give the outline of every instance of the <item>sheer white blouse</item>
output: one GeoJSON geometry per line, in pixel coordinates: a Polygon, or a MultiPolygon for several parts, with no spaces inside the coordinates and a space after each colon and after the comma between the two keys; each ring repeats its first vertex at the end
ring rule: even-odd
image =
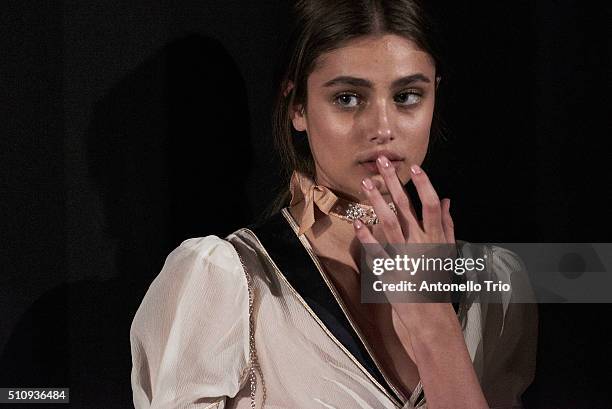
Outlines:
{"type": "MultiPolygon", "coordinates": [[[[251,230],[241,229],[223,239],[215,236],[187,239],[168,256],[161,271],[151,284],[133,320],[130,335],[133,368],[131,379],[135,409],[222,408],[353,408],[366,409],[427,408],[424,398],[417,402],[422,387],[420,383],[410,397],[400,395],[402,401],[391,395],[329,331],[296,290],[292,287],[251,230]]],[[[506,299],[497,309],[485,304],[472,303],[460,317],[465,340],[490,407],[520,407],[520,397],[534,376],[537,317],[534,304],[515,304],[506,299]]],[[[506,280],[514,281],[524,267],[515,254],[493,245],[491,261],[507,274],[506,280]]],[[[282,213],[297,234],[297,225],[285,209],[282,213]]],[[[309,244],[302,234],[299,239],[308,251],[309,244]]]]}

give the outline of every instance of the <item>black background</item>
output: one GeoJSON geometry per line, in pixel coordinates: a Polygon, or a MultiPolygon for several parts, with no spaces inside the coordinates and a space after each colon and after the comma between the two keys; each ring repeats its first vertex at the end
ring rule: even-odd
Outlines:
{"type": "MultiPolygon", "coordinates": [[[[0,16],[0,64],[2,107],[0,163],[2,167],[2,268],[0,283],[0,387],[69,386],[74,408],[116,408],[131,407],[129,325],[142,297],[170,251],[186,238],[214,234],[222,236],[257,219],[278,189],[278,159],[271,153],[270,114],[273,93],[272,72],[281,40],[287,31],[285,2],[145,1],[71,1],[4,2],[0,16]]],[[[427,2],[440,20],[452,69],[442,81],[440,98],[449,132],[447,143],[432,154],[425,164],[441,197],[451,197],[457,238],[478,242],[611,242],[608,193],[612,185],[608,169],[610,45],[606,33],[611,11],[575,1],[501,2],[434,2],[427,2]]],[[[524,397],[529,408],[609,408],[611,311],[609,304],[553,305],[540,305],[540,330],[536,379],[524,397]]]]}

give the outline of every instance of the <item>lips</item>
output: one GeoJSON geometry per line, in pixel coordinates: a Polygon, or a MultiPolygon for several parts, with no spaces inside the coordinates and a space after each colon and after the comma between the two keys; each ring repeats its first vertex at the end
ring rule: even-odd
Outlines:
{"type": "MultiPolygon", "coordinates": [[[[361,162],[360,165],[370,172],[373,173],[380,173],[378,169],[378,167],[376,161],[367,161],[365,162],[361,162]]],[[[393,161],[390,161],[396,170],[400,167],[403,162],[403,160],[397,160],[393,161]]]]}
{"type": "Polygon", "coordinates": [[[388,150],[379,150],[366,153],[359,158],[359,165],[363,167],[367,170],[372,173],[379,173],[376,161],[380,156],[384,156],[388,159],[397,171],[397,170],[403,162],[404,158],[398,154],[392,151],[388,150]]]}
{"type": "Polygon", "coordinates": [[[358,162],[368,162],[375,161],[380,155],[384,156],[391,161],[402,161],[404,158],[400,155],[392,151],[388,150],[378,150],[374,151],[368,152],[358,157],[358,162]]]}

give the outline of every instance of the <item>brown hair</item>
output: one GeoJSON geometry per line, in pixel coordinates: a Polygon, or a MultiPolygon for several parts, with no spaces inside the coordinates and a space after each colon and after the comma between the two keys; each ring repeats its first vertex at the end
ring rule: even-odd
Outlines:
{"type": "MultiPolygon", "coordinates": [[[[264,217],[274,214],[287,205],[290,198],[288,183],[293,170],[298,170],[313,178],[315,174],[314,162],[305,132],[297,132],[292,125],[290,108],[296,105],[306,106],[307,78],[314,69],[317,58],[324,53],[341,47],[347,42],[361,36],[389,33],[398,35],[409,39],[434,59],[437,80],[441,77],[442,63],[432,23],[420,5],[415,0],[298,0],[293,7],[293,30],[284,45],[276,74],[277,93],[272,119],[273,140],[283,167],[282,190],[265,213],[264,217]],[[288,82],[294,83],[292,88],[287,94],[288,82]]],[[[432,144],[442,137],[442,128],[437,109],[434,108],[431,130],[432,144]]]]}

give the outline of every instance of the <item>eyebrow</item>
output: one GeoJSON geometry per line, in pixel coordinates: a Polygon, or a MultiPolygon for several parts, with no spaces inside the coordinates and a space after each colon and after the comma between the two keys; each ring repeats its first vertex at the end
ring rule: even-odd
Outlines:
{"type": "MultiPolygon", "coordinates": [[[[331,80],[330,80],[323,84],[324,87],[329,87],[337,85],[349,85],[369,88],[373,88],[372,82],[366,79],[350,76],[339,76],[331,80]]],[[[414,74],[396,79],[391,85],[392,88],[396,88],[408,85],[419,81],[427,83],[431,82],[428,77],[421,73],[414,74]]]]}

